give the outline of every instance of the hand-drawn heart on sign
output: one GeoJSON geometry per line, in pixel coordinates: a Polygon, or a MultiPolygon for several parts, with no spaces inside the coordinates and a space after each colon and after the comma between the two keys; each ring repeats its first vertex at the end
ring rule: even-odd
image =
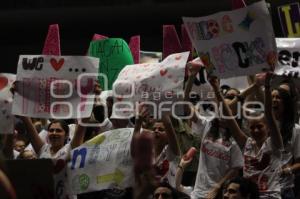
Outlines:
{"type": "MultiPolygon", "coordinates": [[[[134,103],[144,101],[151,101],[158,104],[162,102],[169,102],[169,104],[174,101],[178,101],[180,98],[180,93],[183,92],[183,86],[185,71],[185,67],[189,56],[189,52],[185,52],[183,53],[173,54],[164,59],[161,63],[153,63],[130,65],[125,66],[119,75],[113,86],[113,92],[116,99],[122,98],[122,102],[127,103],[126,108],[124,105],[124,110],[130,108],[128,105],[128,102],[134,103]],[[179,66],[176,68],[173,66],[175,65],[179,66]],[[146,65],[148,67],[143,67],[146,65]],[[171,93],[173,95],[168,95],[171,93]]],[[[124,116],[118,115],[122,118],[124,116]]]]}
{"type": "Polygon", "coordinates": [[[54,69],[56,71],[60,70],[64,63],[64,59],[63,58],[59,59],[59,60],[58,62],[55,58],[51,58],[50,61],[51,65],[54,69]]]}

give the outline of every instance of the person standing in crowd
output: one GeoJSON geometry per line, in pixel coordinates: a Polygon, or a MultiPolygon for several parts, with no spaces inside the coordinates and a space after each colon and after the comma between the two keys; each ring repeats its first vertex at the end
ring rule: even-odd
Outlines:
{"type": "Polygon", "coordinates": [[[224,101],[224,98],[219,89],[219,84],[217,78],[211,78],[210,82],[214,90],[218,100],[222,102],[226,116],[232,116],[227,120],[228,126],[232,135],[242,150],[244,157],[244,162],[243,173],[244,177],[252,180],[258,185],[260,192],[260,199],[277,199],[281,198],[281,188],[279,182],[279,176],[281,164],[281,154],[283,147],[283,143],[279,128],[276,123],[272,107],[272,101],[270,85],[272,74],[268,72],[265,79],[265,117],[262,117],[262,115],[250,118],[249,125],[251,137],[249,137],[241,130],[233,116],[229,107],[224,101]]]}
{"type": "Polygon", "coordinates": [[[223,199],[258,199],[259,197],[259,192],[257,184],[248,179],[241,177],[236,177],[228,182],[227,186],[225,187],[223,195],[223,199]]]}
{"type": "Polygon", "coordinates": [[[297,110],[296,106],[297,100],[294,95],[292,96],[293,85],[288,84],[284,84],[272,90],[272,106],[275,117],[279,127],[283,142],[284,149],[282,153],[282,168],[280,181],[281,187],[281,195],[283,199],[291,199],[296,198],[293,188],[294,188],[294,174],[300,170],[300,126],[296,122],[297,114],[297,110]]]}

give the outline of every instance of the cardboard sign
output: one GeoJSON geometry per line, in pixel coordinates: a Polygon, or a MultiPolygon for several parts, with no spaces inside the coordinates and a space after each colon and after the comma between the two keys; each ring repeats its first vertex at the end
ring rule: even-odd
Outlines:
{"type": "Polygon", "coordinates": [[[285,36],[288,37],[300,37],[300,13],[299,2],[294,2],[296,3],[293,3],[285,5],[278,7],[278,12],[282,30],[285,36]]]}
{"type": "Polygon", "coordinates": [[[133,161],[131,157],[130,149],[133,132],[133,129],[129,128],[122,129],[118,129],[105,132],[97,136],[71,151],[71,161],[68,166],[68,178],[72,194],[77,194],[91,192],[111,188],[118,188],[122,189],[132,187],[134,182],[133,165],[133,161]]]}
{"type": "Polygon", "coordinates": [[[17,91],[13,103],[13,114],[41,118],[80,118],[89,117],[92,110],[94,99],[94,83],[97,78],[99,59],[85,56],[56,56],[34,55],[22,55],[19,59],[17,74],[17,91]]]}
{"type": "Polygon", "coordinates": [[[117,77],[120,71],[127,65],[134,63],[132,55],[130,49],[127,44],[123,39],[115,38],[108,38],[110,39],[97,40],[90,43],[88,54],[94,57],[100,58],[99,73],[106,75],[107,81],[106,83],[103,77],[99,77],[100,84],[104,90],[112,90],[112,85],[117,77]]]}
{"type": "Polygon", "coordinates": [[[0,73],[0,134],[2,134],[13,133],[14,127],[14,117],[12,114],[12,103],[13,99],[12,98],[12,94],[10,91],[12,84],[15,80],[16,78],[16,74],[0,73]]]}
{"type": "Polygon", "coordinates": [[[256,74],[271,66],[276,65],[276,48],[271,19],[266,5],[264,1],[255,3],[250,6],[236,10],[227,12],[221,12],[210,16],[194,18],[184,17],[183,20],[192,42],[197,51],[199,56],[209,72],[221,78],[227,78],[237,76],[256,74]]]}

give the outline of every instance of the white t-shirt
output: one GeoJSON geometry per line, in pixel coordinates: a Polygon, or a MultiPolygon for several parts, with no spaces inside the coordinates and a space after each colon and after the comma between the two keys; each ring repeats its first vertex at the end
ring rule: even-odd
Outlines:
{"type": "MultiPolygon", "coordinates": [[[[291,139],[285,146],[284,150],[282,154],[282,165],[291,164],[292,164],[294,159],[296,159],[300,158],[300,126],[296,124],[293,130],[292,138],[291,139]]],[[[282,189],[285,189],[294,187],[294,175],[285,175],[280,178],[280,184],[282,189]]]]}
{"type": "Polygon", "coordinates": [[[162,176],[161,177],[161,181],[168,181],[168,182],[171,186],[175,188],[176,187],[175,180],[175,176],[177,168],[177,166],[179,163],[179,156],[177,156],[173,153],[168,145],[167,145],[156,159],[155,161],[155,165],[162,170],[165,164],[168,164],[168,169],[164,175],[162,176]]]}
{"type": "Polygon", "coordinates": [[[71,150],[71,145],[69,144],[64,145],[56,154],[52,155],[51,154],[50,147],[52,146],[49,144],[45,143],[42,147],[39,153],[39,156],[38,156],[40,159],[45,158],[58,160],[59,159],[67,160],[69,158],[71,150]]]}
{"type": "Polygon", "coordinates": [[[266,140],[260,149],[257,148],[255,140],[248,136],[244,149],[243,153],[244,157],[244,163],[245,165],[243,169],[243,173],[244,177],[253,180],[258,186],[260,193],[260,199],[281,199],[280,193],[281,191],[279,181],[279,174],[281,167],[281,155],[279,151],[276,156],[272,150],[270,137],[266,140]]]}
{"type": "Polygon", "coordinates": [[[235,142],[225,141],[221,138],[214,141],[209,137],[206,134],[201,145],[201,150],[199,159],[199,163],[197,175],[194,189],[190,197],[193,199],[205,198],[211,189],[226,173],[229,169],[234,168],[243,168],[243,158],[241,150],[235,142]]]}

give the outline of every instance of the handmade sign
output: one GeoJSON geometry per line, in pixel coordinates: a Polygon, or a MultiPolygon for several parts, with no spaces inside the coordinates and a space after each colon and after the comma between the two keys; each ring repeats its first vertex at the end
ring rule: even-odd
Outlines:
{"type": "Polygon", "coordinates": [[[133,165],[133,161],[131,157],[130,147],[133,133],[133,129],[129,128],[125,128],[121,129],[117,129],[105,132],[97,136],[71,151],[71,161],[68,166],[68,179],[72,195],[73,194],[77,194],[91,192],[111,188],[118,188],[122,189],[132,187],[134,182],[133,165]]]}
{"type": "Polygon", "coordinates": [[[255,74],[265,70],[271,66],[276,65],[276,48],[271,19],[265,2],[261,2],[255,3],[247,7],[232,11],[226,12],[221,12],[210,16],[194,18],[187,17],[183,17],[183,20],[192,42],[197,51],[199,56],[209,72],[222,78],[255,74]]]}
{"type": "MultiPolygon", "coordinates": [[[[126,66],[120,73],[116,81],[113,86],[113,92],[114,96],[120,104],[128,102],[128,108],[135,107],[136,102],[144,101],[156,103],[158,110],[159,103],[163,102],[168,103],[172,106],[172,102],[176,96],[176,95],[183,91],[183,86],[185,71],[186,63],[190,52],[181,53],[173,54],[164,59],[161,63],[150,63],[131,65],[126,66]]],[[[117,114],[122,114],[122,110],[117,114]]]]}
{"type": "Polygon", "coordinates": [[[119,73],[126,65],[133,64],[133,58],[130,50],[127,44],[123,39],[115,38],[108,38],[110,39],[97,40],[90,43],[88,54],[94,57],[100,58],[99,73],[106,75],[107,81],[109,83],[105,83],[105,79],[103,77],[99,77],[100,84],[104,90],[112,90],[112,85],[117,77],[119,73]]]}
{"type": "Polygon", "coordinates": [[[13,114],[41,118],[80,118],[89,117],[92,110],[94,99],[94,83],[97,77],[99,59],[85,56],[69,56],[21,55],[19,59],[17,74],[17,91],[14,98],[13,105],[13,114]]]}
{"type": "Polygon", "coordinates": [[[13,133],[14,127],[14,117],[12,114],[12,103],[13,99],[12,98],[12,94],[10,91],[12,85],[16,78],[16,74],[0,73],[0,134],[2,134],[13,133]]]}
{"type": "Polygon", "coordinates": [[[286,37],[300,37],[300,13],[299,2],[296,2],[289,4],[278,7],[278,12],[282,30],[283,32],[286,37]]]}
{"type": "Polygon", "coordinates": [[[294,83],[299,90],[300,86],[300,38],[276,38],[277,47],[278,51],[278,65],[275,69],[274,73],[278,75],[273,77],[272,81],[272,85],[275,87],[278,86],[288,79],[293,78],[294,83]]]}
{"type": "Polygon", "coordinates": [[[278,51],[278,65],[275,69],[275,73],[279,75],[291,76],[292,77],[300,77],[300,38],[276,38],[277,47],[278,51]]]}
{"type": "Polygon", "coordinates": [[[49,26],[48,33],[45,42],[42,54],[45,55],[55,55],[60,56],[61,54],[60,45],[60,41],[59,28],[58,24],[53,24],[49,26]]]}
{"type": "MultiPolygon", "coordinates": [[[[140,63],[140,35],[135,35],[137,36],[132,36],[130,39],[129,43],[129,47],[131,51],[134,61],[135,65],[136,64],[140,63]]],[[[97,40],[101,40],[109,38],[109,37],[103,35],[95,34],[94,33],[92,40],[92,41],[97,40]]]]}
{"type": "Polygon", "coordinates": [[[192,53],[193,49],[192,44],[186,30],[184,25],[181,26],[181,42],[179,39],[176,29],[174,25],[163,25],[163,51],[162,56],[163,54],[163,59],[172,54],[177,53],[189,51],[191,52],[189,58],[190,61],[192,58],[192,53]]]}

